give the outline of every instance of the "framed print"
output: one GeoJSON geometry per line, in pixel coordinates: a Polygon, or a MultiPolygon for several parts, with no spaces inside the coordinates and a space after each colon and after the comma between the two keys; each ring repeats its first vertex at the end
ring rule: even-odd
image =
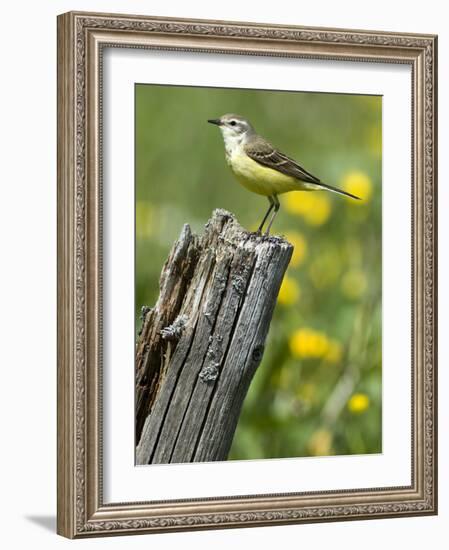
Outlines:
{"type": "Polygon", "coordinates": [[[436,73],[437,37],[429,35],[329,29],[72,12],[58,17],[58,532],[69,538],[435,514],[437,510],[436,363],[436,73]]]}

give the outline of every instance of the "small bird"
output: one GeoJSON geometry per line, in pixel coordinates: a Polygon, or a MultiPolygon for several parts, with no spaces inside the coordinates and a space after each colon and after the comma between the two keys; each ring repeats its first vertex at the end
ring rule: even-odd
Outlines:
{"type": "Polygon", "coordinates": [[[270,205],[258,229],[260,234],[270,214],[274,208],[265,233],[268,235],[274,220],[280,207],[278,195],[286,192],[297,191],[327,190],[359,200],[357,196],[324,183],[319,179],[304,169],[294,160],[282,153],[261,136],[257,134],[251,123],[241,116],[234,114],[226,114],[217,119],[208,119],[209,123],[219,126],[223,137],[227,162],[239,183],[252,192],[268,197],[270,205]]]}

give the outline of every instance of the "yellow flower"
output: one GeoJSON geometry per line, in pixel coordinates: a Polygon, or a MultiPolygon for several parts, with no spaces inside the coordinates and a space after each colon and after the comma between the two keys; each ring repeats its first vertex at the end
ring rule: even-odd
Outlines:
{"type": "Polygon", "coordinates": [[[336,363],[340,362],[343,354],[343,346],[337,341],[329,338],[323,332],[308,328],[302,328],[293,332],[289,340],[289,346],[291,354],[295,357],[300,359],[315,358],[321,358],[330,363],[336,363]]]}
{"type": "Polygon", "coordinates": [[[364,272],[358,269],[352,269],[345,273],[341,281],[341,289],[344,295],[352,299],[356,299],[365,293],[368,285],[367,278],[364,272]]]}
{"type": "Polygon", "coordinates": [[[307,193],[297,192],[290,192],[285,195],[284,203],[286,208],[289,213],[297,215],[302,215],[304,211],[304,202],[303,197],[307,196],[307,193]]]}
{"type": "Polygon", "coordinates": [[[300,294],[300,289],[298,284],[296,280],[288,276],[285,276],[282,282],[279,292],[278,299],[279,303],[285,306],[289,306],[297,302],[299,298],[300,294]]]}
{"type": "Polygon", "coordinates": [[[309,329],[299,329],[294,332],[291,336],[289,340],[289,345],[292,355],[298,358],[301,358],[308,355],[307,349],[307,345],[308,337],[310,332],[309,329]]]}
{"type": "Polygon", "coordinates": [[[328,348],[328,339],[323,333],[307,328],[303,328],[294,332],[290,338],[289,344],[292,355],[298,358],[319,357],[324,355],[328,348]]]}
{"type": "Polygon", "coordinates": [[[354,414],[360,414],[364,412],[368,409],[370,403],[369,398],[366,394],[362,393],[355,393],[350,398],[347,405],[350,412],[354,414]]]}
{"type": "Polygon", "coordinates": [[[286,194],[285,204],[287,211],[293,214],[302,216],[307,223],[314,226],[323,225],[328,219],[331,212],[331,204],[327,196],[319,192],[294,192],[286,194]]]}
{"type": "MultiPolygon", "coordinates": [[[[363,202],[368,202],[372,196],[373,188],[372,182],[369,176],[364,172],[355,170],[349,172],[344,175],[341,182],[341,186],[344,190],[361,198],[363,202]]],[[[349,198],[346,200],[351,201],[351,204],[360,204],[360,203],[349,198]]]]}
{"type": "Polygon", "coordinates": [[[319,456],[326,455],[331,453],[332,438],[332,434],[328,430],[323,428],[318,430],[314,432],[309,441],[307,445],[310,454],[314,456],[319,456]]]}
{"type": "Polygon", "coordinates": [[[326,335],[320,332],[315,332],[310,335],[308,344],[309,350],[309,354],[313,357],[323,357],[327,351],[329,346],[329,342],[326,335]]]}
{"type": "Polygon", "coordinates": [[[331,204],[329,200],[325,195],[321,195],[316,193],[316,194],[311,195],[310,205],[308,210],[304,213],[304,218],[310,225],[317,226],[324,224],[328,219],[330,215],[331,211],[331,204]]]}
{"type": "Polygon", "coordinates": [[[286,233],[285,238],[292,244],[294,248],[290,264],[293,267],[297,267],[302,264],[305,258],[307,251],[307,243],[303,235],[295,231],[291,231],[286,233]]]}

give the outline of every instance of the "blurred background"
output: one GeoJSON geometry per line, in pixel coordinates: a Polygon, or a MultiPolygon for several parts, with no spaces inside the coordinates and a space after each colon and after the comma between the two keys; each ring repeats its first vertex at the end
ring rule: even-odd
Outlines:
{"type": "Polygon", "coordinates": [[[361,197],[363,201],[356,201],[326,192],[295,192],[280,196],[281,208],[271,233],[283,235],[294,245],[294,253],[280,292],[266,345],[264,358],[255,375],[243,408],[229,459],[245,459],[375,453],[382,452],[381,411],[382,402],[381,249],[381,204],[382,98],[377,96],[136,85],[136,330],[141,326],[139,318],[142,305],[152,306],[157,300],[159,275],[170,248],[187,221],[195,232],[201,232],[213,209],[221,207],[232,212],[243,226],[253,231],[257,228],[268,206],[267,199],[248,192],[235,181],[225,161],[221,133],[217,127],[207,124],[207,120],[229,112],[240,114],[251,121],[258,132],[324,182],[338,186],[361,197]]]}

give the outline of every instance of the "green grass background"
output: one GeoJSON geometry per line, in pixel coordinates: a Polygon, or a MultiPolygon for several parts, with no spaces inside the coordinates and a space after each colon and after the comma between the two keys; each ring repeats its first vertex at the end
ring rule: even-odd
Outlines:
{"type": "Polygon", "coordinates": [[[323,181],[361,194],[365,199],[359,204],[331,193],[292,193],[280,197],[281,209],[273,228],[273,233],[286,235],[296,246],[294,261],[290,266],[275,310],[264,357],[248,393],[231,450],[230,459],[242,459],[372,453],[381,451],[381,198],[382,98],[375,96],[141,85],[136,85],[136,327],[140,327],[139,314],[142,306],[155,304],[158,293],[158,278],[170,248],[185,222],[200,233],[214,208],[224,208],[234,213],[242,225],[250,229],[257,227],[268,204],[266,199],[250,193],[236,183],[225,162],[222,138],[217,127],[207,124],[207,120],[230,111],[250,119],[257,131],[323,181]]]}

